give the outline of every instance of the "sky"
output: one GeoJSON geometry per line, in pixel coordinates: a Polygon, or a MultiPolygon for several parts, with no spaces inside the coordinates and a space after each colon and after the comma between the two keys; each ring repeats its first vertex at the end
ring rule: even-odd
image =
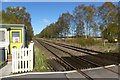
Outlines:
{"type": "Polygon", "coordinates": [[[52,23],[56,22],[61,14],[67,12],[67,11],[71,13],[72,14],[75,7],[82,4],[88,5],[93,4],[96,6],[99,6],[103,4],[103,2],[2,2],[2,9],[4,9],[5,10],[8,6],[17,7],[15,6],[24,7],[22,6],[26,7],[26,11],[30,13],[31,15],[31,21],[34,32],[35,35],[39,33],[48,25],[52,23]]]}

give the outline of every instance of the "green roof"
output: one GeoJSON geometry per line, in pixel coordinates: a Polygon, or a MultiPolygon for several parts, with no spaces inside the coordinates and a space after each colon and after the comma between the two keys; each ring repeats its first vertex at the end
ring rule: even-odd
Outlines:
{"type": "Polygon", "coordinates": [[[0,24],[0,27],[4,28],[17,27],[25,27],[25,25],[23,24],[0,24]]]}
{"type": "Polygon", "coordinates": [[[12,28],[16,27],[21,28],[26,28],[24,24],[0,24],[0,27],[3,28],[12,28]]]}

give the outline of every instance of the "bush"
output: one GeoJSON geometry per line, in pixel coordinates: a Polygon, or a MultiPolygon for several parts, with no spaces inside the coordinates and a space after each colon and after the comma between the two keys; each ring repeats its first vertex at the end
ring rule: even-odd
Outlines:
{"type": "Polygon", "coordinates": [[[95,44],[95,40],[93,38],[89,37],[90,38],[85,39],[85,43],[87,46],[91,46],[95,44]]]}
{"type": "Polygon", "coordinates": [[[65,40],[66,42],[71,43],[78,44],[82,46],[88,46],[97,45],[101,45],[102,41],[98,40],[94,40],[94,38],[92,37],[88,37],[87,39],[84,37],[79,37],[75,38],[69,38],[65,40]]]}
{"type": "Polygon", "coordinates": [[[93,39],[95,38],[89,37],[87,39],[83,37],[79,37],[81,38],[75,38],[75,40],[74,41],[82,46],[87,46],[85,45],[90,46],[94,45],[99,41],[95,40],[93,39]]]}
{"type": "Polygon", "coordinates": [[[82,38],[76,38],[76,42],[82,46],[85,46],[85,38],[81,37],[82,38]]]}

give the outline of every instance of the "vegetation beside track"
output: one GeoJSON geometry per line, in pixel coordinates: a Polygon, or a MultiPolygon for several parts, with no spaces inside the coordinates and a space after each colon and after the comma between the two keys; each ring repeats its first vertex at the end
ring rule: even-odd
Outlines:
{"type": "Polygon", "coordinates": [[[73,45],[74,46],[81,47],[93,50],[103,52],[108,54],[109,53],[117,53],[118,52],[117,48],[116,43],[112,43],[106,42],[104,46],[104,41],[101,39],[97,40],[97,38],[90,37],[86,39],[85,37],[80,37],[76,38],[67,38],[61,39],[63,38],[56,38],[58,39],[54,38],[48,40],[52,40],[53,42],[53,39],[55,43],[55,41],[58,42],[67,43],[73,45]]]}
{"type": "Polygon", "coordinates": [[[43,50],[41,50],[35,45],[34,49],[35,53],[35,65],[33,71],[36,72],[44,72],[49,71],[49,67],[48,69],[46,58],[43,52],[41,51],[43,50]]]}

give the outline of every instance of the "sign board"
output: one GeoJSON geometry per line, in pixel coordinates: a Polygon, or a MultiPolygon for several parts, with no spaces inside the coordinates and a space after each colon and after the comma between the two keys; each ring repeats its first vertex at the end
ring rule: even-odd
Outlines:
{"type": "Polygon", "coordinates": [[[13,37],[13,43],[19,43],[20,41],[20,37],[13,37]]]}

